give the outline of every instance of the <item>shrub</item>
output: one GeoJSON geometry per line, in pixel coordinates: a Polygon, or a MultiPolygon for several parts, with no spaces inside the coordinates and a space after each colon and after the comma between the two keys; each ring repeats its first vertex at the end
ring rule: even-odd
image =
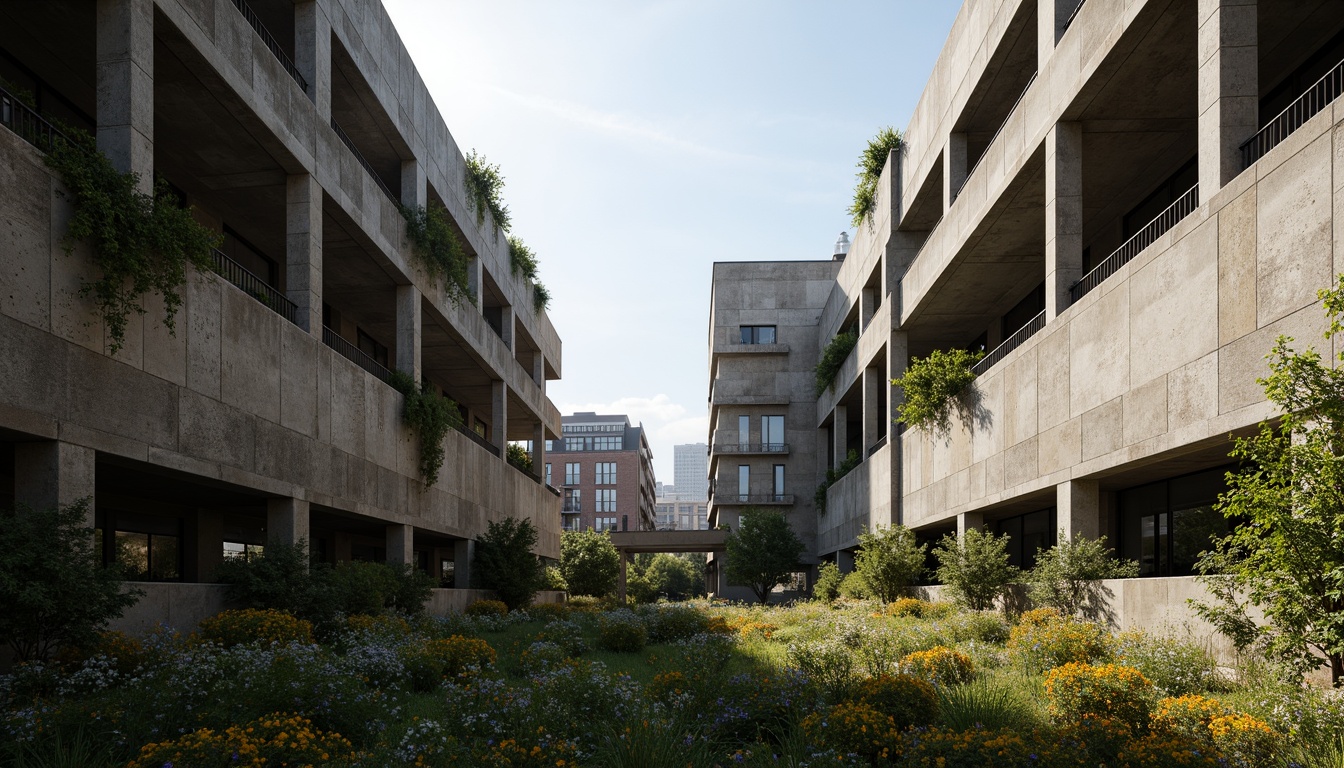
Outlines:
{"type": "Polygon", "coordinates": [[[123,673],[132,672],[146,660],[147,654],[144,644],[139,640],[121,631],[106,630],[97,632],[94,642],[81,648],[64,648],[55,660],[67,669],[77,667],[89,659],[101,656],[112,660],[117,671],[123,673]]]}
{"type": "Polygon", "coordinates": [[[962,537],[949,533],[933,551],[939,562],[937,573],[938,579],[947,586],[957,602],[974,610],[991,610],[1009,585],[1020,577],[1020,570],[1011,564],[1007,550],[1008,536],[996,536],[992,533],[975,528],[969,528],[962,537]]]}
{"type": "Polygon", "coordinates": [[[648,629],[648,641],[655,644],[668,643],[693,637],[709,630],[709,616],[699,609],[686,606],[661,606],[644,613],[648,629]]]}
{"type": "Polygon", "coordinates": [[[489,211],[498,227],[506,231],[510,230],[511,222],[509,211],[502,198],[504,179],[498,165],[489,163],[473,149],[464,159],[464,181],[468,199],[476,213],[478,225],[483,224],[485,212],[489,211]]]}
{"type": "Polygon", "coordinates": [[[501,521],[489,521],[487,531],[478,541],[474,561],[474,570],[485,588],[494,590],[498,596],[511,610],[528,606],[543,583],[543,564],[532,552],[537,542],[537,531],[530,519],[507,518],[501,521]]]}
{"type": "Polygon", "coordinates": [[[1152,684],[1136,669],[1116,664],[1094,666],[1084,663],[1073,662],[1046,672],[1045,685],[1048,714],[1058,723],[1078,722],[1086,715],[1113,718],[1137,728],[1147,726],[1153,698],[1152,684]]]}
{"type": "Polygon", "coordinates": [[[509,464],[527,473],[532,473],[533,469],[531,454],[523,447],[516,443],[508,443],[506,451],[506,459],[509,464]]]}
{"type": "Polygon", "coordinates": [[[898,524],[888,527],[877,525],[874,531],[859,534],[860,548],[855,560],[855,572],[860,573],[871,594],[886,603],[893,601],[913,585],[923,571],[927,545],[918,544],[914,531],[898,524]]]}
{"type": "Polygon", "coordinates": [[[321,599],[317,592],[317,585],[310,570],[310,559],[306,544],[302,541],[294,545],[268,544],[261,553],[242,558],[227,559],[216,567],[216,579],[228,585],[226,596],[231,604],[246,608],[279,610],[312,620],[331,611],[317,606],[321,599]]]}
{"type": "Polygon", "coordinates": [[[0,640],[8,644],[19,660],[45,660],[60,648],[79,649],[97,641],[99,631],[136,601],[141,593],[137,590],[123,591],[122,568],[101,566],[101,555],[93,550],[94,532],[85,525],[89,515],[89,499],[65,507],[38,511],[23,506],[0,513],[0,636],[0,640]]]}
{"type": "Polygon", "coordinates": [[[1157,704],[1151,715],[1151,726],[1153,730],[1162,733],[1168,733],[1192,742],[1204,742],[1210,740],[1209,725],[1213,719],[1231,713],[1221,702],[1199,695],[1190,694],[1177,697],[1162,698],[1157,704]]]}
{"type": "Polygon", "coordinates": [[[950,630],[953,640],[957,642],[971,640],[998,645],[1004,644],[1010,637],[1010,627],[1000,614],[989,612],[970,612],[959,614],[949,619],[945,626],[950,630]]]}
{"type": "Polygon", "coordinates": [[[983,680],[976,680],[965,685],[953,686],[943,686],[938,688],[940,722],[945,727],[955,731],[966,731],[977,727],[991,730],[1002,728],[1021,729],[1033,720],[1033,707],[1021,699],[1013,688],[983,680]]]}
{"type": "Polygon", "coordinates": [[[815,382],[815,393],[819,398],[832,384],[835,377],[858,341],[858,331],[854,327],[840,333],[829,341],[823,352],[820,360],[814,370],[815,382]]]}
{"type": "Polygon", "coordinates": [[[935,768],[978,768],[983,765],[998,768],[1033,768],[1042,764],[1043,752],[1049,752],[1049,746],[1036,734],[1028,734],[1025,739],[1007,728],[1000,730],[974,727],[966,730],[946,729],[932,729],[905,740],[900,765],[935,768]]]}
{"type": "Polygon", "coordinates": [[[1283,745],[1281,737],[1262,721],[1245,713],[1231,713],[1215,716],[1210,722],[1208,727],[1214,744],[1232,766],[1239,768],[1256,768],[1273,764],[1282,751],[1283,745]]]}
{"type": "Polygon", "coordinates": [[[906,674],[872,676],[859,682],[851,695],[852,699],[889,717],[898,729],[904,729],[908,727],[932,725],[938,719],[938,699],[934,685],[926,680],[906,674]]]}
{"type": "MultiPolygon", "coordinates": [[[[543,590],[559,591],[568,592],[569,586],[559,568],[555,566],[546,566],[543,572],[542,585],[543,590]]],[[[557,603],[553,603],[550,605],[557,605],[557,603]]]]}
{"type": "Polygon", "coordinates": [[[560,570],[572,594],[600,597],[612,593],[615,589],[620,567],[620,555],[612,543],[609,535],[588,529],[584,531],[566,531],[561,534],[560,570]]]}
{"type": "Polygon", "coordinates": [[[1177,696],[1208,690],[1217,685],[1219,680],[1215,661],[1203,648],[1168,637],[1155,637],[1139,631],[1121,634],[1116,649],[1117,660],[1140,670],[1154,685],[1159,692],[1167,696],[1177,696]]]}
{"type": "Polygon", "coordinates": [[[1021,626],[1033,627],[1060,620],[1063,617],[1059,610],[1055,608],[1046,607],[1029,610],[1022,613],[1018,616],[1017,623],[1021,626]]]}
{"type": "Polygon", "coordinates": [[[971,367],[984,353],[961,349],[934,350],[926,358],[912,358],[904,374],[891,382],[903,390],[905,400],[898,406],[899,421],[930,434],[947,434],[951,426],[951,414],[955,408],[966,420],[970,415],[969,389],[976,377],[971,367]]]}
{"type": "Polygon", "coordinates": [[[349,631],[381,638],[397,639],[410,634],[412,630],[411,624],[404,617],[392,615],[376,615],[358,614],[346,617],[346,627],[349,631]]]}
{"type": "Polygon", "coordinates": [[[535,252],[516,235],[509,235],[507,239],[511,274],[517,275],[520,271],[526,279],[535,279],[538,271],[538,263],[535,252]]]}
{"type": "Polygon", "coordinates": [[[955,685],[969,682],[974,674],[972,662],[968,655],[941,645],[927,650],[914,652],[904,657],[899,664],[902,673],[925,679],[937,685],[955,685]]]}
{"type": "Polygon", "coordinates": [[[840,595],[846,598],[856,600],[860,600],[867,599],[870,595],[868,587],[862,575],[856,571],[845,575],[841,581],[839,587],[840,595]]]}
{"type": "Polygon", "coordinates": [[[882,764],[900,753],[900,730],[891,717],[862,702],[842,702],[824,712],[816,712],[803,719],[801,726],[809,741],[822,750],[830,750],[839,756],[854,754],[872,764],[882,764]]]}
{"type": "Polygon", "coordinates": [[[568,619],[573,610],[569,603],[537,603],[528,608],[528,615],[534,619],[548,622],[568,619]]]}
{"type": "Polygon", "coordinates": [[[785,515],[777,511],[749,507],[741,513],[737,529],[729,533],[726,542],[726,575],[729,583],[748,585],[763,604],[768,600],[770,592],[777,586],[784,583],[799,566],[799,559],[804,547],[785,515]]]}
{"type": "Polygon", "coordinates": [[[1112,657],[1113,639],[1105,627],[1099,624],[1069,619],[1048,620],[1038,624],[1020,624],[1012,629],[1006,648],[1012,656],[1029,671],[1040,672],[1070,663],[1088,663],[1108,660],[1112,657]]]}
{"type": "Polygon", "coordinates": [[[554,644],[568,657],[579,656],[589,649],[581,628],[577,623],[565,620],[556,620],[548,624],[537,636],[538,640],[554,644]]]}
{"type": "Polygon", "coordinates": [[[405,646],[401,650],[400,654],[410,676],[415,691],[430,691],[437,687],[444,678],[455,678],[472,670],[492,666],[496,661],[496,653],[486,641],[455,635],[445,639],[433,639],[405,646]]]}
{"type": "Polygon", "coordinates": [[[393,604],[398,587],[396,571],[385,563],[353,561],[344,561],[334,565],[314,569],[314,576],[318,581],[319,589],[325,589],[336,611],[348,615],[379,615],[393,604]]]}
{"type": "Polygon", "coordinates": [[[829,488],[855,468],[862,462],[856,450],[851,449],[844,460],[835,468],[826,470],[824,481],[818,486],[814,494],[814,504],[819,514],[824,514],[826,510],[829,488]]]}
{"type": "Polygon", "coordinates": [[[893,601],[886,606],[885,612],[891,616],[921,618],[925,618],[928,601],[916,598],[900,598],[893,601]]]}
{"type": "Polygon", "coordinates": [[[469,604],[464,611],[465,615],[474,617],[485,616],[502,617],[506,615],[509,609],[507,605],[501,601],[497,600],[476,600],[469,604]]]}
{"type": "Polygon", "coordinates": [[[642,620],[632,612],[622,609],[605,614],[599,622],[598,645],[605,650],[617,652],[637,652],[643,649],[647,641],[647,629],[642,620]]]}
{"type": "Polygon", "coordinates": [[[413,251],[430,276],[442,278],[442,284],[449,300],[459,306],[464,299],[475,304],[475,297],[471,294],[469,277],[470,257],[460,240],[445,209],[436,203],[426,207],[413,208],[402,206],[400,211],[407,223],[407,233],[413,244],[413,251]]]}
{"type": "Polygon", "coordinates": [[[1058,543],[1045,551],[1038,550],[1036,563],[1029,575],[1031,599],[1039,605],[1056,608],[1065,616],[1083,615],[1088,618],[1095,619],[1102,617],[1106,610],[1105,589],[1100,580],[1134,577],[1138,575],[1138,564],[1133,561],[1122,561],[1114,559],[1104,537],[1089,539],[1079,536],[1069,542],[1061,529],[1058,543]]]}
{"type": "Polygon", "coordinates": [[[819,566],[817,580],[814,585],[813,594],[815,599],[821,600],[831,604],[840,596],[840,587],[843,577],[836,563],[826,562],[819,566]]]}
{"type": "Polygon", "coordinates": [[[166,766],[190,766],[194,768],[222,768],[235,765],[272,766],[287,765],[318,765],[356,757],[353,745],[339,734],[320,730],[304,717],[276,713],[248,723],[229,727],[221,732],[204,728],[174,739],[145,745],[137,757],[128,764],[128,768],[162,768],[166,766]]]}
{"type": "Polygon", "coordinates": [[[313,640],[313,628],[311,623],[281,611],[266,609],[241,609],[224,611],[199,623],[198,633],[201,639],[219,644],[226,647],[256,643],[285,645],[292,643],[312,644],[313,640]]]}

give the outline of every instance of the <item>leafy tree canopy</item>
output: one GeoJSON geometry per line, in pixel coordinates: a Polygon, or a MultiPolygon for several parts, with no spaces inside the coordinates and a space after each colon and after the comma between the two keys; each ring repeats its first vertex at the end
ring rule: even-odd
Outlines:
{"type": "Polygon", "coordinates": [[[970,527],[961,538],[953,534],[946,535],[934,550],[939,566],[937,572],[938,579],[948,587],[957,601],[974,610],[987,610],[993,608],[996,600],[1003,595],[1008,585],[1020,578],[1020,570],[1011,564],[1007,549],[1008,537],[970,527]]]}
{"type": "Polygon", "coordinates": [[[494,590],[510,610],[527,607],[545,583],[544,564],[532,553],[538,538],[536,529],[530,519],[511,518],[489,522],[487,531],[477,542],[474,564],[475,575],[482,587],[494,590]]]}
{"type": "Polygon", "coordinates": [[[620,555],[606,533],[598,533],[590,529],[583,531],[567,531],[562,533],[561,544],[560,570],[571,594],[599,597],[614,593],[619,573],[620,555]]]}
{"type": "Polygon", "coordinates": [[[878,525],[874,530],[860,535],[860,548],[855,559],[855,572],[859,574],[870,594],[885,602],[890,602],[904,595],[909,587],[913,586],[923,572],[927,549],[927,545],[917,543],[914,531],[902,525],[886,527],[878,525]]]}
{"type": "Polygon", "coordinates": [[[770,592],[777,586],[784,583],[799,566],[799,562],[804,546],[793,530],[784,514],[776,511],[748,508],[742,512],[738,528],[728,535],[726,545],[726,574],[729,582],[749,586],[763,604],[767,602],[770,592]]]}

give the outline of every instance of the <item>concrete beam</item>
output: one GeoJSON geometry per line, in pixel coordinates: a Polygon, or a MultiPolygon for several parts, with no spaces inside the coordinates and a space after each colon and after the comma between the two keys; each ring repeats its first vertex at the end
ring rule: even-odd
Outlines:
{"type": "Polygon", "coordinates": [[[422,362],[422,327],[421,294],[414,284],[396,286],[396,316],[397,320],[396,341],[396,369],[406,373],[418,384],[421,380],[422,362]]]}
{"type": "Polygon", "coordinates": [[[95,453],[93,449],[61,441],[15,443],[14,480],[15,503],[37,510],[69,506],[83,499],[88,499],[86,526],[94,526],[95,475],[95,453]]]}
{"type": "Polygon", "coordinates": [[[1037,36],[1037,71],[1043,71],[1057,44],[1065,31],[1065,22],[1083,0],[1037,0],[1037,17],[1038,21],[1037,36]]]}
{"type": "Polygon", "coordinates": [[[500,336],[504,343],[505,347],[512,351],[514,348],[515,324],[515,312],[514,307],[510,305],[501,307],[500,336]]]}
{"type": "Polygon", "coordinates": [[[315,177],[310,174],[289,175],[286,184],[286,296],[297,305],[299,325],[319,338],[322,331],[323,240],[322,209],[323,192],[315,177]]]}
{"type": "Polygon", "coordinates": [[[154,0],[98,0],[96,11],[96,145],[119,171],[139,174],[139,190],[149,195],[153,191],[154,119],[154,0]]]}
{"type": "Polygon", "coordinates": [[[546,452],[545,447],[545,424],[539,420],[533,424],[532,451],[532,467],[535,474],[542,478],[543,484],[546,480],[545,475],[546,452]]]}
{"type": "Polygon", "coordinates": [[[1096,539],[1100,534],[1100,493],[1097,481],[1077,480],[1061,482],[1056,487],[1057,524],[1066,539],[1070,541],[1077,537],[1096,539]]]}
{"type": "MultiPolygon", "coordinates": [[[[888,342],[886,375],[889,381],[903,376],[908,366],[909,355],[907,334],[902,331],[892,331],[888,342]]],[[[888,423],[883,427],[894,452],[898,443],[896,419],[904,399],[903,388],[891,384],[888,388],[888,423]]],[[[894,457],[895,467],[900,466],[898,457],[894,457]]],[[[900,492],[896,491],[893,498],[899,498],[900,492]]]]}
{"type": "Polygon", "coordinates": [[[307,544],[310,536],[310,505],[308,501],[289,497],[267,499],[267,540],[269,544],[288,545],[307,544]]]}
{"type": "Polygon", "coordinates": [[[385,527],[386,553],[386,560],[388,564],[396,566],[405,565],[414,565],[414,527],[407,524],[389,524],[385,527]]]}
{"type": "Polygon", "coordinates": [[[1239,146],[1258,131],[1259,82],[1258,77],[1258,21],[1256,0],[1198,0],[1198,31],[1197,36],[1198,70],[1199,147],[1198,156],[1200,199],[1207,200],[1242,171],[1239,146]]]}
{"type": "Polygon", "coordinates": [[[401,168],[400,197],[402,204],[411,208],[428,206],[427,189],[427,177],[422,164],[416,160],[402,161],[401,168]]]}
{"type": "Polygon", "coordinates": [[[1046,234],[1046,318],[1049,323],[1071,303],[1070,288],[1083,276],[1082,265],[1082,126],[1075,122],[1059,122],[1046,135],[1046,234]]]}
{"type": "Polygon", "coordinates": [[[331,110],[331,24],[322,2],[318,0],[296,0],[294,5],[295,31],[295,65],[308,83],[307,97],[315,106],[318,118],[324,124],[330,122],[331,110]]]}
{"type": "Polygon", "coordinates": [[[863,288],[860,294],[860,327],[861,331],[867,329],[876,311],[877,290],[872,288],[863,288]]]}

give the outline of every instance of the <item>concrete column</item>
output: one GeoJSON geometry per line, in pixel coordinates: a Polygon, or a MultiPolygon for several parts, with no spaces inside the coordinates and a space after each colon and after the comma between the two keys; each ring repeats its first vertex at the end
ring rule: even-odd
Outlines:
{"type": "Polygon", "coordinates": [[[515,322],[515,311],[512,305],[501,307],[500,335],[506,347],[513,351],[514,348],[515,322]]]}
{"type": "Polygon", "coordinates": [[[539,421],[533,425],[532,450],[532,462],[533,472],[545,482],[545,464],[546,460],[545,439],[545,424],[539,421]]]}
{"type": "Polygon", "coordinates": [[[847,431],[847,407],[843,405],[837,405],[834,410],[833,423],[831,434],[833,445],[833,459],[832,468],[838,467],[846,458],[848,438],[847,431]]]}
{"type": "Polygon", "coordinates": [[[870,288],[865,288],[861,290],[860,299],[860,326],[861,330],[868,327],[875,313],[877,302],[877,293],[876,289],[870,288]]]}
{"type": "MultiPolygon", "coordinates": [[[[892,331],[888,342],[887,353],[887,377],[889,381],[903,376],[908,366],[909,355],[907,334],[903,331],[892,331]]],[[[883,428],[887,433],[891,442],[896,443],[897,431],[896,419],[899,413],[899,408],[904,400],[904,393],[901,387],[893,385],[888,388],[888,422],[883,428]]]]}
{"type": "Polygon", "coordinates": [[[428,206],[427,189],[427,180],[423,165],[418,160],[409,160],[401,162],[400,202],[404,205],[412,208],[428,206]]]}
{"type": "Polygon", "coordinates": [[[507,429],[507,387],[505,381],[495,379],[492,383],[492,407],[491,430],[491,441],[500,449],[502,457],[507,449],[508,434],[507,429]]]}
{"type": "Polygon", "coordinates": [[[853,572],[855,565],[854,552],[842,549],[836,552],[836,563],[839,570],[842,574],[847,574],[853,572]]]}
{"type": "Polygon", "coordinates": [[[1063,531],[1063,536],[1069,540],[1079,536],[1095,540],[1100,534],[1100,493],[1097,481],[1078,480],[1062,482],[1056,486],[1057,527],[1063,531]]]}
{"type": "Polygon", "coordinates": [[[1004,338],[1003,332],[1004,328],[1002,317],[993,319],[987,328],[986,339],[986,353],[994,350],[1003,342],[1004,338]]]}
{"type": "Polygon", "coordinates": [[[1064,25],[1070,16],[1083,0],[1037,0],[1038,20],[1037,38],[1038,60],[1037,71],[1041,71],[1051,57],[1058,42],[1062,37],[1066,29],[1064,25]]]}
{"type": "Polygon", "coordinates": [[[96,10],[96,145],[119,171],[139,173],[139,190],[148,194],[153,192],[154,96],[154,0],[98,0],[96,10]]]}
{"type": "Polygon", "coordinates": [[[194,543],[191,554],[186,558],[185,576],[188,581],[206,583],[214,581],[216,569],[223,560],[222,544],[223,540],[223,513],[217,510],[197,509],[194,518],[194,543]]]}
{"type": "Polygon", "coordinates": [[[396,285],[396,313],[397,325],[396,348],[396,369],[412,376],[413,380],[418,384],[422,375],[422,328],[421,295],[415,285],[396,285]]]}
{"type": "Polygon", "coordinates": [[[1082,124],[1075,122],[1059,122],[1049,131],[1046,138],[1046,245],[1045,249],[1046,271],[1046,318],[1048,323],[1071,304],[1070,288],[1082,277],[1082,124]]]}
{"type": "Polygon", "coordinates": [[[899,281],[915,258],[929,235],[929,231],[915,231],[911,232],[898,230],[892,232],[887,244],[885,256],[886,261],[883,278],[883,295],[890,294],[890,300],[894,303],[891,310],[893,326],[899,326],[901,315],[901,304],[899,288],[899,281]]]}
{"type": "Polygon", "coordinates": [[[967,178],[967,148],[966,133],[950,133],[944,153],[943,198],[945,211],[949,208],[958,195],[967,178]]]}
{"type": "Polygon", "coordinates": [[[308,82],[307,97],[314,103],[319,120],[325,124],[330,123],[331,109],[331,24],[319,0],[297,0],[294,5],[295,21],[295,66],[308,82]]]}
{"type": "Polygon", "coordinates": [[[414,531],[413,526],[406,524],[389,524],[385,526],[386,558],[388,564],[396,566],[403,565],[414,565],[414,531]]]}
{"type": "Polygon", "coordinates": [[[468,267],[468,288],[471,296],[475,297],[477,306],[477,311],[483,311],[483,303],[481,300],[483,281],[483,265],[481,257],[475,257],[470,260],[468,267]]]}
{"type": "Polygon", "coordinates": [[[454,542],[453,550],[454,570],[454,588],[461,589],[471,588],[471,580],[472,562],[474,558],[475,540],[463,539],[454,542]]]}
{"type": "Polygon", "coordinates": [[[323,274],[322,189],[314,177],[308,173],[288,176],[286,187],[286,296],[297,305],[299,324],[312,334],[320,337],[322,325],[322,278],[323,274]]]}
{"type": "Polygon", "coordinates": [[[959,538],[964,536],[967,531],[971,529],[984,529],[983,513],[979,511],[973,511],[957,514],[957,534],[959,538]]]}
{"type": "Polygon", "coordinates": [[[69,506],[83,499],[88,499],[86,524],[89,528],[94,526],[95,468],[95,453],[93,449],[61,441],[15,443],[14,480],[15,502],[35,510],[43,510],[69,506]]]}
{"type": "Polygon", "coordinates": [[[1259,100],[1257,6],[1256,0],[1198,0],[1198,32],[1197,37],[1198,67],[1198,157],[1200,200],[1207,200],[1242,171],[1239,145],[1257,132],[1259,100]]]}
{"type": "Polygon", "coordinates": [[[864,368],[862,375],[862,392],[863,402],[862,425],[862,439],[861,452],[866,460],[867,451],[886,433],[878,418],[879,402],[882,391],[883,379],[881,370],[874,367],[864,368]]]}
{"type": "Polygon", "coordinates": [[[289,497],[267,499],[267,540],[269,544],[285,545],[308,544],[310,532],[310,505],[308,501],[289,497]]]}

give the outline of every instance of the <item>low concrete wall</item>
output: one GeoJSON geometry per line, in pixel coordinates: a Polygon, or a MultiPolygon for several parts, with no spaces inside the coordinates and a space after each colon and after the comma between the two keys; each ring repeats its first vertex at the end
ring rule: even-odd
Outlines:
{"type": "MultiPolygon", "coordinates": [[[[493,590],[467,589],[432,589],[430,598],[426,605],[426,610],[430,615],[444,616],[450,613],[462,613],[467,606],[476,601],[498,599],[493,590]]],[[[566,601],[566,592],[546,590],[537,593],[533,601],[534,605],[548,603],[562,603],[566,601]]]]}
{"type": "Polygon", "coordinates": [[[110,623],[109,628],[133,635],[145,634],[161,624],[183,633],[194,632],[201,621],[218,613],[227,607],[225,599],[227,585],[220,584],[147,582],[128,582],[129,586],[142,590],[145,594],[117,620],[110,623]]]}

